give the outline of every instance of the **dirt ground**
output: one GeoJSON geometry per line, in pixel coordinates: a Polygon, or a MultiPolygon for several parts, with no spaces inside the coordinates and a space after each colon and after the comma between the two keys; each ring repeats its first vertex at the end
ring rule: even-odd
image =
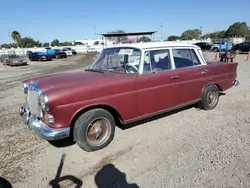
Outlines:
{"type": "MultiPolygon", "coordinates": [[[[221,97],[217,108],[211,111],[205,111],[190,107],[171,114],[164,115],[124,130],[117,128],[114,140],[109,146],[102,150],[90,153],[85,152],[76,145],[56,147],[41,139],[27,128],[23,123],[17,112],[20,103],[24,102],[24,96],[21,86],[22,79],[32,76],[84,69],[93,60],[93,55],[77,55],[77,56],[61,60],[57,60],[50,62],[31,62],[29,66],[4,68],[1,64],[0,67],[0,176],[10,182],[13,187],[24,188],[56,187],[59,183],[61,188],[68,187],[98,188],[103,187],[140,187],[144,188],[177,187],[232,187],[236,188],[243,187],[250,187],[250,72],[250,61],[245,61],[246,55],[238,55],[235,60],[239,63],[238,72],[239,86],[231,88],[221,97]]],[[[215,53],[207,53],[210,59],[214,58],[215,53]]]]}

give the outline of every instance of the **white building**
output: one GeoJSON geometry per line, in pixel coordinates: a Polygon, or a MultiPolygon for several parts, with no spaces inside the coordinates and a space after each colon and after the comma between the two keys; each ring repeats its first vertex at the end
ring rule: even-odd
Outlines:
{"type": "MultiPolygon", "coordinates": [[[[85,39],[83,40],[76,40],[73,42],[80,42],[87,46],[91,46],[94,45],[95,42],[98,41],[100,45],[103,41],[105,44],[105,39],[101,40],[103,39],[85,39]]],[[[106,43],[107,45],[112,44],[112,41],[110,41],[106,39],[106,43]]]]}

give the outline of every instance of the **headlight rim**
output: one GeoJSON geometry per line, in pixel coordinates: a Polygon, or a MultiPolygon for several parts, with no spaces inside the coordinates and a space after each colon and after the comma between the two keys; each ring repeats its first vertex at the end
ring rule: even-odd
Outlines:
{"type": "Polygon", "coordinates": [[[24,94],[27,94],[28,87],[28,83],[24,80],[22,82],[22,87],[24,91],[24,94]]]}
{"type": "Polygon", "coordinates": [[[46,92],[44,92],[40,94],[39,98],[39,102],[43,110],[43,111],[48,112],[49,112],[49,100],[48,96],[46,92]]]}
{"type": "Polygon", "coordinates": [[[23,81],[22,82],[22,88],[25,89],[29,86],[28,85],[25,80],[23,81]]]}

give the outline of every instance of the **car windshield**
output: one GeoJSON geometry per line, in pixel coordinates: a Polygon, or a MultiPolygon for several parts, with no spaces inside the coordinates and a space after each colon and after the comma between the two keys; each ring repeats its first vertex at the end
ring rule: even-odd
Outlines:
{"type": "Polygon", "coordinates": [[[126,47],[116,47],[114,48],[109,48],[102,50],[102,51],[99,56],[90,67],[89,70],[97,70],[114,72],[125,73],[138,73],[138,69],[141,55],[141,51],[140,50],[136,48],[126,47]]]}

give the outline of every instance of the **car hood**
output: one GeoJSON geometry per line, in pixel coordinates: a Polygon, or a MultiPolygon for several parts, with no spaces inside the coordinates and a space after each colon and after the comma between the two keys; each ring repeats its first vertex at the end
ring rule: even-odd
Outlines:
{"type": "Polygon", "coordinates": [[[74,85],[83,87],[91,84],[91,85],[95,84],[95,85],[107,82],[108,81],[109,83],[117,79],[120,79],[117,77],[120,77],[125,74],[114,73],[104,72],[104,73],[85,71],[81,71],[79,72],[65,73],[49,75],[48,75],[32,78],[25,81],[30,82],[37,82],[39,85],[42,91],[44,91],[61,87],[75,86],[74,85]]]}

